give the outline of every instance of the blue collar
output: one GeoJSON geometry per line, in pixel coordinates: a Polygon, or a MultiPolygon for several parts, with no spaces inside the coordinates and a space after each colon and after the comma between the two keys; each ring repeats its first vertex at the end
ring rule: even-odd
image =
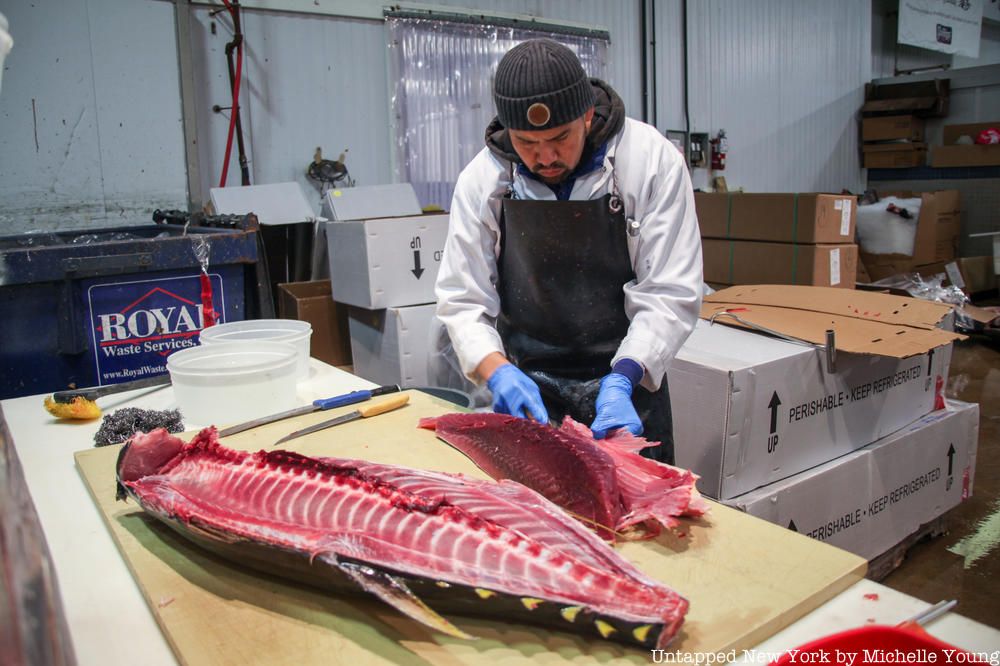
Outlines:
{"type": "MultiPolygon", "coordinates": [[[[607,150],[607,143],[605,142],[590,154],[589,159],[582,161],[566,179],[557,184],[547,184],[556,195],[558,201],[568,201],[576,179],[594,171],[602,166],[607,150]]],[[[523,164],[518,162],[518,170],[519,174],[540,182],[545,182],[523,164]]]]}

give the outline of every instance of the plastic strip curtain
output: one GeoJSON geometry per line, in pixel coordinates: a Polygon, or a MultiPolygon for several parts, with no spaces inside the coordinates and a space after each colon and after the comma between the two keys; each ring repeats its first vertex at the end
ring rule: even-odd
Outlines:
{"type": "Polygon", "coordinates": [[[519,42],[536,37],[548,37],[566,44],[578,54],[585,70],[591,77],[606,79],[608,40],[594,36],[556,33],[518,27],[433,19],[388,17],[390,80],[394,88],[391,96],[392,118],[394,127],[395,181],[411,183],[422,206],[436,206],[446,210],[450,207],[454,185],[461,170],[484,146],[485,129],[495,115],[492,93],[493,73],[504,53],[519,42]]]}

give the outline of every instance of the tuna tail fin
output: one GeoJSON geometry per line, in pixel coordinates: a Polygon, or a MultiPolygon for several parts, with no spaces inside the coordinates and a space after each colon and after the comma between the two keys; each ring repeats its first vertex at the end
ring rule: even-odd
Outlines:
{"type": "Polygon", "coordinates": [[[476,637],[464,632],[428,606],[411,591],[403,580],[388,573],[366,565],[338,560],[336,566],[364,589],[413,619],[453,637],[472,640],[476,637]]]}

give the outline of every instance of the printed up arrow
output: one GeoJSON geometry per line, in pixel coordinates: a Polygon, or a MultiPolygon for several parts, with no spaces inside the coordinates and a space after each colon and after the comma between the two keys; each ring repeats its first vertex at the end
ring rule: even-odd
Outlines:
{"type": "Polygon", "coordinates": [[[419,250],[414,250],[414,267],[411,271],[419,280],[425,270],[420,267],[420,254],[419,250]]]}
{"type": "Polygon", "coordinates": [[[798,532],[797,526],[795,525],[794,520],[790,520],[788,527],[789,530],[796,532],[798,532]]]}
{"type": "Polygon", "coordinates": [[[781,402],[775,390],[773,394],[768,406],[771,411],[770,433],[776,433],[777,417],[777,409],[781,402]]]}
{"type": "Polygon", "coordinates": [[[948,476],[952,475],[953,467],[953,461],[956,451],[953,445],[954,444],[950,444],[947,454],[949,460],[948,465],[948,476]]]}

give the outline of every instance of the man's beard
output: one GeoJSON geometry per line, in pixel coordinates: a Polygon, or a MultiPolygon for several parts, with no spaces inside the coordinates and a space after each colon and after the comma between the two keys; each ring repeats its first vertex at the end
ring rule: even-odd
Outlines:
{"type": "Polygon", "coordinates": [[[533,173],[538,176],[541,180],[547,184],[553,185],[561,183],[569,176],[570,172],[568,166],[559,161],[546,165],[536,165],[532,170],[533,173]],[[560,175],[554,177],[541,175],[541,171],[545,169],[551,169],[554,168],[558,168],[562,170],[560,175]]]}

